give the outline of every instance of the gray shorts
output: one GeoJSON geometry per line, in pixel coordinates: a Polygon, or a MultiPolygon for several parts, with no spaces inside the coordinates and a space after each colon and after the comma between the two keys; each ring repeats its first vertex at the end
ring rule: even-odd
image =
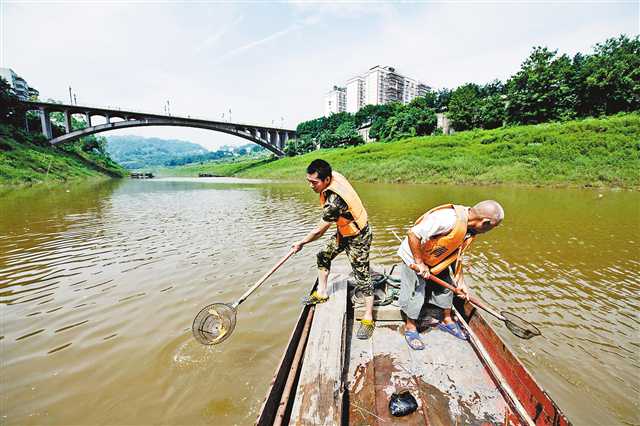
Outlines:
{"type": "MultiPolygon", "coordinates": [[[[398,302],[401,309],[407,316],[408,318],[416,320],[419,318],[425,302],[436,306],[443,309],[451,309],[453,301],[453,292],[429,280],[428,281],[418,275],[405,264],[403,262],[400,266],[400,275],[401,281],[399,298],[398,302]]],[[[448,268],[439,273],[437,277],[455,286],[450,273],[450,269],[448,268]]]]}

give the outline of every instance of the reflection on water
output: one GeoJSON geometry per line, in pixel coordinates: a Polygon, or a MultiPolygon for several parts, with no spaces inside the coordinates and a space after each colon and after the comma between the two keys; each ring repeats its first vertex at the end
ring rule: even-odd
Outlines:
{"type": "MultiPolygon", "coordinates": [[[[322,242],[314,243],[289,260],[264,286],[241,306],[234,336],[221,346],[203,348],[189,335],[192,318],[206,303],[233,301],[289,250],[290,243],[302,237],[319,219],[318,197],[302,184],[286,184],[228,179],[170,179],[112,182],[61,189],[22,189],[0,195],[0,349],[3,365],[0,383],[0,424],[247,424],[254,420],[299,310],[299,300],[308,290],[315,275],[315,253],[322,242]]],[[[468,205],[489,197],[501,201],[507,210],[504,225],[479,239],[469,253],[469,285],[491,305],[521,315],[540,326],[544,336],[530,341],[518,340],[496,322],[497,329],[575,424],[639,424],[640,369],[639,348],[640,195],[628,192],[551,189],[360,184],[356,185],[369,211],[374,231],[373,262],[394,264],[397,242],[391,231],[403,232],[428,207],[451,201],[468,205]]]]}

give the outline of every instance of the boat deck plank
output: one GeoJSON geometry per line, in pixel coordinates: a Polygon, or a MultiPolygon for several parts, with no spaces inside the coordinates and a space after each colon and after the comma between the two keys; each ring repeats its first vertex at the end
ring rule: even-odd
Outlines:
{"type": "Polygon", "coordinates": [[[348,378],[349,400],[358,404],[358,408],[350,407],[350,425],[375,424],[366,420],[374,416],[379,423],[434,425],[477,424],[504,424],[504,420],[507,404],[468,342],[462,341],[439,330],[434,329],[422,334],[426,347],[422,352],[409,349],[402,334],[402,323],[387,322],[377,327],[369,348],[353,336],[348,378]],[[388,402],[392,394],[403,389],[409,390],[418,401],[419,409],[410,415],[399,418],[390,417],[388,402]],[[375,404],[360,406],[372,400],[371,389],[375,391],[375,404]]]}
{"type": "Polygon", "coordinates": [[[347,276],[342,274],[331,274],[328,283],[329,300],[325,303],[316,305],[313,322],[309,335],[303,360],[303,369],[300,376],[296,392],[297,396],[291,413],[290,424],[301,425],[339,425],[342,414],[342,372],[344,362],[343,331],[345,327],[347,298],[347,276]]]}

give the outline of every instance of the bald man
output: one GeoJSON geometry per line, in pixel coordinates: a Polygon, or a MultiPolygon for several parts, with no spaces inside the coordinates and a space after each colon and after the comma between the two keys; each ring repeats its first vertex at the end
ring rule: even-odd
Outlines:
{"type": "Polygon", "coordinates": [[[451,317],[451,311],[453,300],[453,292],[429,280],[429,275],[434,275],[460,289],[466,294],[468,290],[462,277],[462,267],[461,260],[462,254],[478,234],[484,233],[498,226],[504,218],[504,210],[500,204],[492,200],[485,200],[472,207],[448,204],[433,208],[420,217],[409,231],[397,252],[403,261],[400,268],[401,276],[401,286],[399,298],[399,304],[405,320],[405,339],[410,347],[415,350],[424,349],[424,344],[418,331],[416,322],[419,318],[425,302],[442,309],[442,321],[432,320],[432,325],[437,325],[442,330],[462,339],[467,339],[460,327],[451,317]],[[410,268],[413,264],[417,272],[410,268]]]}

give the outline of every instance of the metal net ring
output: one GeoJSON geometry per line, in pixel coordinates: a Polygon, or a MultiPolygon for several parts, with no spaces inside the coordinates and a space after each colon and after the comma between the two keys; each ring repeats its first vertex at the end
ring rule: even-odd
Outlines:
{"type": "Polygon", "coordinates": [[[541,335],[540,330],[534,325],[520,317],[510,312],[503,311],[499,313],[505,318],[505,324],[508,329],[515,335],[523,339],[530,339],[533,337],[541,335]]]}
{"type": "Polygon", "coordinates": [[[231,335],[236,325],[236,311],[232,306],[222,303],[214,303],[203,308],[196,316],[192,325],[192,331],[194,336],[201,344],[208,345],[213,345],[221,343],[231,335]]]}

